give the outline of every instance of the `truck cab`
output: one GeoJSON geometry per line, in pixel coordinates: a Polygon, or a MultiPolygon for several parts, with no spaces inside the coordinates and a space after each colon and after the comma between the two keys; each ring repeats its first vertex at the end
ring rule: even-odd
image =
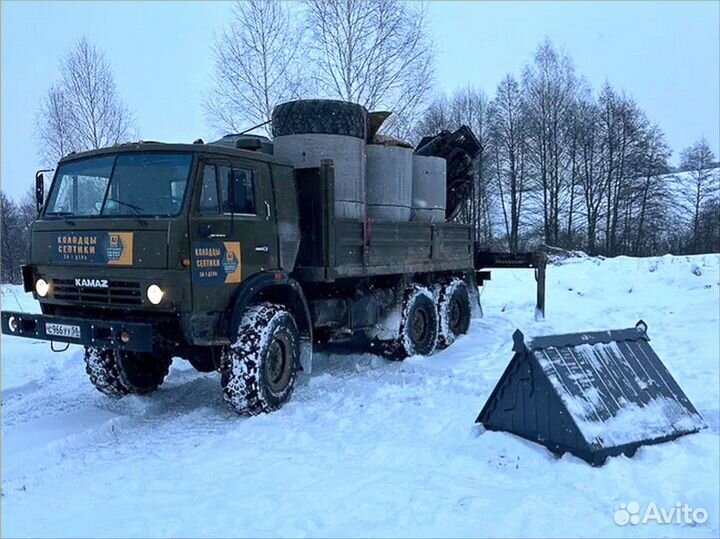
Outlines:
{"type": "MultiPolygon", "coordinates": [[[[223,285],[240,283],[258,274],[293,268],[299,238],[287,232],[298,229],[292,169],[278,164],[266,154],[207,145],[134,144],[68,156],[59,163],[45,205],[33,228],[31,261],[33,289],[40,278],[50,285],[43,296],[35,292],[45,312],[70,314],[90,307],[108,315],[121,312],[123,316],[225,311],[232,288],[223,285]],[[284,228],[283,243],[278,242],[279,217],[284,228]]],[[[191,332],[188,341],[195,341],[191,332]]]]}
{"type": "MultiPolygon", "coordinates": [[[[40,302],[42,316],[3,312],[3,330],[10,334],[78,344],[98,350],[115,349],[129,356],[185,357],[201,370],[214,370],[219,364],[221,347],[229,344],[233,309],[263,287],[285,285],[295,263],[299,244],[296,195],[292,168],[263,152],[211,144],[133,143],[66,156],[58,163],[48,195],[33,226],[30,264],[23,268],[24,287],[40,302]]],[[[309,342],[309,320],[300,325],[309,342]]]]}

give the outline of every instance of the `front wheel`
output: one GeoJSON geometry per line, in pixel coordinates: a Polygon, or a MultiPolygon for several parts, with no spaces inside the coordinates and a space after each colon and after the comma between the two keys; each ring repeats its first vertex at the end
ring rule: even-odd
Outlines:
{"type": "Polygon", "coordinates": [[[163,382],[169,371],[171,360],[170,355],[155,355],[147,353],[137,353],[108,348],[86,347],[84,357],[86,365],[86,371],[91,382],[97,390],[108,396],[115,397],[120,397],[130,394],[145,394],[156,390],[163,382]]]}
{"type": "Polygon", "coordinates": [[[275,411],[289,400],[293,392],[300,363],[300,337],[294,318],[283,306],[267,303],[248,307],[237,331],[237,341],[226,349],[221,360],[221,383],[225,401],[234,411],[242,415],[254,415],[275,411]]]}

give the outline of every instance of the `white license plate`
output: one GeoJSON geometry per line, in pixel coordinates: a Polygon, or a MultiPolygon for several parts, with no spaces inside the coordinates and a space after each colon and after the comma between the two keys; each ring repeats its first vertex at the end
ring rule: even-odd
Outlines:
{"type": "Polygon", "coordinates": [[[61,324],[51,323],[46,323],[45,328],[46,334],[51,336],[66,337],[80,339],[81,337],[81,333],[80,326],[74,325],[61,324]]]}

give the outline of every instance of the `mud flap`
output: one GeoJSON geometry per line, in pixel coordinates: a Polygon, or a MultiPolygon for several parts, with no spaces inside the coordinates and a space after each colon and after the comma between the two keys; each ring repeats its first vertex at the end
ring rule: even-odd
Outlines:
{"type": "Polygon", "coordinates": [[[313,351],[313,347],[311,341],[301,340],[300,347],[300,365],[303,372],[308,375],[312,373],[313,351]]]}
{"type": "Polygon", "coordinates": [[[526,341],[518,329],[514,334],[514,356],[476,420],[489,430],[509,432],[545,446],[556,454],[571,453],[594,466],[602,465],[607,457],[622,454],[633,456],[639,446],[665,442],[707,427],[700,415],[650,346],[646,324],[640,320],[635,328],[597,332],[545,336],[526,341]]]}
{"type": "Polygon", "coordinates": [[[470,299],[471,311],[471,318],[483,318],[484,316],[481,301],[481,297],[476,277],[472,275],[467,278],[466,282],[470,299]]]}

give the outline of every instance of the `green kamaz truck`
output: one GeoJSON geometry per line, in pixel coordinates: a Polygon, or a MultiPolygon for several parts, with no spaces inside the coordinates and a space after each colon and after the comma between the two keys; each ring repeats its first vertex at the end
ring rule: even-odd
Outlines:
{"type": "MultiPolygon", "coordinates": [[[[88,378],[99,391],[112,397],[153,392],[163,383],[173,358],[185,358],[200,372],[219,371],[225,401],[238,413],[249,415],[276,410],[291,397],[299,371],[310,369],[314,345],[363,333],[390,359],[431,354],[467,332],[479,284],[488,279],[491,267],[534,267],[538,269],[538,308],[544,308],[544,257],[532,253],[512,255],[485,252],[476,247],[472,225],[444,222],[371,219],[366,213],[347,216],[347,207],[338,203],[340,177],[336,160],[319,151],[319,161],[301,166],[273,153],[272,143],[259,137],[227,137],[217,143],[170,144],[141,142],[68,155],[59,162],[46,198],[41,172],[35,177],[39,216],[33,226],[30,263],[22,268],[24,287],[40,302],[41,314],[2,311],[3,334],[83,346],[88,378]]],[[[368,144],[374,118],[356,105],[315,101],[297,105],[283,116],[285,128],[312,134],[354,136],[368,144]],[[354,112],[318,122],[318,106],[354,112]]],[[[436,154],[450,155],[457,147],[449,133],[434,141],[436,154]]],[[[452,192],[449,172],[447,201],[457,194],[452,192]]]]}

